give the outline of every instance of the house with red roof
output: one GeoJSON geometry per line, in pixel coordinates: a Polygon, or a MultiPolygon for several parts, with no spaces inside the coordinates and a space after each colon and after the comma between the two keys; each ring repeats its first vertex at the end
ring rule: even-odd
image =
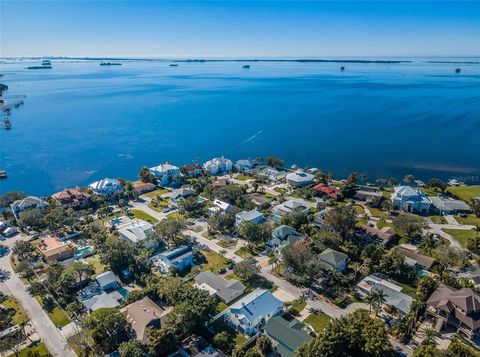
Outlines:
{"type": "Polygon", "coordinates": [[[312,189],[315,191],[325,195],[326,196],[335,200],[340,193],[340,191],[338,188],[330,186],[326,184],[321,183],[314,186],[312,189]]]}
{"type": "Polygon", "coordinates": [[[63,207],[68,208],[83,207],[87,206],[90,195],[87,191],[82,191],[79,187],[73,188],[63,190],[52,195],[51,198],[57,203],[63,207]]]}

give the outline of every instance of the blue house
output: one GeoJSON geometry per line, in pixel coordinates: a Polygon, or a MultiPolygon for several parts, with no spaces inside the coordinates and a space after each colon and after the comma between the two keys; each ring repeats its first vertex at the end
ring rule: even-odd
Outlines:
{"type": "Polygon", "coordinates": [[[282,249],[292,244],[302,240],[303,236],[293,228],[287,225],[283,225],[276,228],[272,231],[272,237],[267,243],[267,249],[272,250],[277,253],[282,249]]]}
{"type": "Polygon", "coordinates": [[[268,290],[258,288],[229,307],[228,311],[225,313],[224,318],[227,323],[240,332],[249,335],[251,335],[258,332],[260,326],[265,324],[269,319],[283,311],[283,303],[272,295],[272,293],[268,290]]]}
{"type": "Polygon", "coordinates": [[[167,274],[172,271],[182,271],[188,267],[193,265],[193,254],[190,247],[186,246],[180,248],[170,249],[156,255],[150,259],[153,263],[159,270],[162,274],[167,274]]]}
{"type": "Polygon", "coordinates": [[[394,192],[391,197],[392,203],[392,208],[402,210],[406,212],[424,214],[428,214],[432,203],[428,197],[422,192],[418,189],[407,186],[398,186],[394,188],[394,192]]]}

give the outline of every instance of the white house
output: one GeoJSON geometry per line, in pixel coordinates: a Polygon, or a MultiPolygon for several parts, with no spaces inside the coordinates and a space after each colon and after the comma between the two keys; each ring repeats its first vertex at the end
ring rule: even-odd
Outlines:
{"type": "Polygon", "coordinates": [[[402,210],[406,212],[424,214],[428,214],[431,206],[431,202],[426,195],[417,188],[413,188],[409,186],[396,186],[391,196],[392,206],[394,209],[398,209],[402,210]]]}
{"type": "Polygon", "coordinates": [[[239,331],[248,335],[251,335],[258,332],[260,325],[264,324],[272,317],[280,313],[283,309],[283,303],[272,295],[270,291],[258,288],[230,306],[224,316],[225,321],[234,328],[239,331]]]}
{"type": "Polygon", "coordinates": [[[193,266],[193,254],[191,248],[187,246],[183,246],[178,248],[170,249],[160,253],[154,256],[149,259],[158,269],[162,274],[167,274],[171,271],[177,271],[181,272],[189,266],[193,266]]]}
{"type": "Polygon", "coordinates": [[[122,238],[133,244],[140,242],[147,248],[155,249],[158,245],[158,242],[151,237],[153,230],[153,226],[148,222],[139,219],[135,219],[122,224],[117,227],[118,232],[121,238],[122,238]]]}
{"type": "Polygon", "coordinates": [[[310,208],[305,205],[302,201],[292,199],[277,205],[272,208],[272,213],[278,217],[282,217],[289,213],[293,210],[300,210],[303,212],[308,213],[310,209],[310,208]]]}
{"type": "Polygon", "coordinates": [[[252,171],[257,164],[257,161],[248,159],[244,159],[236,161],[235,166],[236,169],[240,172],[252,172],[252,171]]]}
{"type": "Polygon", "coordinates": [[[10,226],[10,224],[6,222],[0,221],[0,236],[6,237],[7,238],[12,236],[17,233],[17,231],[16,227],[14,227],[10,226]]]}
{"type": "Polygon", "coordinates": [[[255,209],[248,211],[244,211],[237,213],[235,217],[236,221],[236,225],[240,225],[245,222],[250,222],[254,224],[258,224],[264,221],[265,219],[264,214],[255,209]]]}
{"type": "Polygon", "coordinates": [[[105,179],[100,180],[90,184],[88,187],[97,194],[101,196],[109,196],[121,190],[122,190],[122,186],[118,180],[109,178],[105,178],[105,179]]]}
{"type": "Polygon", "coordinates": [[[163,164],[156,166],[149,169],[152,174],[156,177],[158,181],[161,186],[165,186],[169,185],[172,181],[180,175],[180,168],[171,164],[167,163],[163,164]]]}
{"type": "Polygon", "coordinates": [[[227,159],[222,156],[221,158],[215,158],[204,163],[203,165],[204,169],[210,173],[210,174],[215,175],[223,173],[227,173],[231,171],[233,165],[231,160],[227,159]]]}
{"type": "Polygon", "coordinates": [[[46,202],[39,198],[34,196],[28,196],[23,199],[14,201],[10,206],[12,212],[15,218],[18,219],[18,214],[23,211],[31,209],[41,209],[46,208],[47,204],[46,202]]]}
{"type": "Polygon", "coordinates": [[[270,167],[265,167],[257,170],[257,174],[266,177],[268,181],[274,182],[278,182],[284,180],[286,176],[286,172],[284,171],[278,171],[277,169],[270,167]]]}
{"type": "Polygon", "coordinates": [[[302,170],[298,170],[289,173],[286,175],[286,179],[289,184],[295,187],[303,187],[312,184],[314,177],[314,175],[307,173],[302,170]]]}
{"type": "Polygon", "coordinates": [[[208,208],[208,213],[211,215],[219,214],[223,214],[233,212],[234,208],[234,206],[230,205],[231,204],[225,202],[218,199],[215,199],[211,207],[208,208]]]}

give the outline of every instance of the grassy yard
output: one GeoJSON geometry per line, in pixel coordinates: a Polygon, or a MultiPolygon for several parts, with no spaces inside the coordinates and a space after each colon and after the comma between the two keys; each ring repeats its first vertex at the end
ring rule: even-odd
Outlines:
{"type": "Polygon", "coordinates": [[[248,337],[234,330],[224,322],[223,318],[220,318],[216,320],[210,325],[210,328],[215,332],[213,333],[218,333],[224,331],[228,333],[229,337],[235,341],[235,345],[238,346],[242,346],[248,339],[248,337]]]}
{"type": "Polygon", "coordinates": [[[182,219],[183,217],[180,213],[176,212],[172,212],[168,214],[167,215],[168,218],[177,219],[182,219]]]}
{"type": "Polygon", "coordinates": [[[244,181],[251,179],[253,177],[247,176],[249,175],[240,174],[236,176],[236,179],[244,181]]]}
{"type": "Polygon", "coordinates": [[[87,263],[93,266],[95,270],[95,275],[97,275],[103,273],[105,270],[105,265],[100,262],[100,256],[101,255],[97,254],[96,255],[89,257],[85,259],[87,263]]]}
{"type": "MultiPolygon", "coordinates": [[[[51,356],[51,355],[46,347],[43,343],[37,343],[33,344],[28,347],[24,348],[19,352],[18,357],[27,357],[32,355],[45,357],[47,356],[51,356]]],[[[11,357],[16,357],[14,356],[16,355],[12,354],[8,356],[11,357]]]]}
{"type": "Polygon", "coordinates": [[[476,217],[475,215],[469,215],[466,217],[456,216],[454,217],[457,222],[461,224],[470,225],[480,225],[480,217],[476,217]]]}
{"type": "Polygon", "coordinates": [[[293,310],[293,314],[297,315],[298,314],[304,309],[306,305],[306,301],[303,299],[297,299],[288,304],[290,305],[293,310]]]}
{"type": "MultiPolygon", "coordinates": [[[[46,311],[48,313],[47,314],[56,327],[59,328],[67,325],[71,322],[66,312],[57,306],[50,312],[46,311]]],[[[39,296],[35,296],[35,297],[42,307],[44,306],[42,300],[39,296]]]]}
{"type": "Polygon", "coordinates": [[[329,316],[324,313],[320,311],[317,312],[309,315],[304,321],[306,323],[312,326],[313,329],[318,333],[320,332],[327,326],[331,319],[329,316]]]}
{"type": "Polygon", "coordinates": [[[383,229],[385,227],[393,227],[393,223],[388,222],[383,219],[380,219],[380,220],[376,222],[378,223],[376,225],[378,229],[383,229]]]}
{"type": "Polygon", "coordinates": [[[170,192],[169,190],[164,188],[160,188],[160,189],[155,190],[147,193],[143,195],[141,195],[141,197],[152,198],[156,197],[156,196],[164,194],[170,192]]]}
{"type": "Polygon", "coordinates": [[[238,243],[234,241],[227,241],[220,239],[219,239],[217,243],[220,246],[224,248],[227,248],[235,246],[238,243]]]}
{"type": "Polygon", "coordinates": [[[365,213],[365,211],[363,207],[359,205],[352,205],[353,209],[356,211],[357,215],[364,215],[365,213]]]}
{"type": "Polygon", "coordinates": [[[476,236],[476,232],[472,230],[449,229],[442,229],[445,233],[449,234],[455,239],[463,246],[461,247],[466,247],[467,242],[469,238],[472,238],[476,236]]]}
{"type": "Polygon", "coordinates": [[[7,309],[13,309],[15,310],[15,314],[12,321],[14,325],[24,323],[28,321],[28,317],[25,312],[23,308],[15,297],[11,296],[10,296],[1,304],[7,309]]]}
{"type": "Polygon", "coordinates": [[[447,222],[445,218],[441,216],[430,216],[430,220],[431,219],[433,223],[438,224],[446,224],[447,222]]]}
{"type": "MultiPolygon", "coordinates": [[[[286,189],[279,187],[275,187],[274,190],[275,191],[281,194],[285,194],[287,191],[286,189]]],[[[292,195],[293,197],[293,192],[292,195]]]]}
{"type": "Polygon", "coordinates": [[[369,207],[369,210],[371,214],[371,216],[379,218],[387,218],[391,215],[388,212],[380,210],[377,208],[369,207]]]}
{"type": "Polygon", "coordinates": [[[245,259],[252,257],[252,254],[244,247],[242,247],[236,251],[235,250],[235,254],[245,259]]]}
{"type": "Polygon", "coordinates": [[[209,240],[211,240],[215,238],[215,237],[211,235],[207,232],[206,232],[202,234],[203,237],[209,240]]]}
{"type": "Polygon", "coordinates": [[[480,186],[465,186],[461,187],[448,187],[447,190],[449,192],[460,199],[465,201],[468,202],[474,197],[480,197],[480,186]]]}
{"type": "Polygon", "coordinates": [[[134,209],[130,209],[129,211],[135,218],[139,219],[144,220],[153,224],[159,221],[154,217],[141,210],[134,209]]]}
{"type": "Polygon", "coordinates": [[[229,306],[222,301],[219,301],[218,305],[217,306],[218,311],[221,312],[227,309],[228,307],[229,306]]]}
{"type": "Polygon", "coordinates": [[[398,285],[402,287],[402,291],[401,292],[408,295],[412,297],[415,297],[416,292],[416,288],[410,285],[403,283],[401,283],[397,282],[398,285]]]}
{"type": "Polygon", "coordinates": [[[228,261],[226,258],[219,254],[211,250],[208,249],[203,251],[202,252],[207,262],[201,265],[201,270],[203,271],[210,270],[215,273],[219,273],[217,272],[222,269],[226,269],[227,265],[228,265],[228,261]]]}

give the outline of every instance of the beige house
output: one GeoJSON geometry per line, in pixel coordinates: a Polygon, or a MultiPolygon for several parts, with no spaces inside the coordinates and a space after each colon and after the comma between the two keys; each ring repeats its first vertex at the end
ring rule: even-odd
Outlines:
{"type": "Polygon", "coordinates": [[[37,245],[37,249],[41,252],[46,262],[59,261],[67,259],[73,256],[74,252],[74,248],[71,244],[67,243],[56,237],[46,237],[41,243],[37,245]]]}

